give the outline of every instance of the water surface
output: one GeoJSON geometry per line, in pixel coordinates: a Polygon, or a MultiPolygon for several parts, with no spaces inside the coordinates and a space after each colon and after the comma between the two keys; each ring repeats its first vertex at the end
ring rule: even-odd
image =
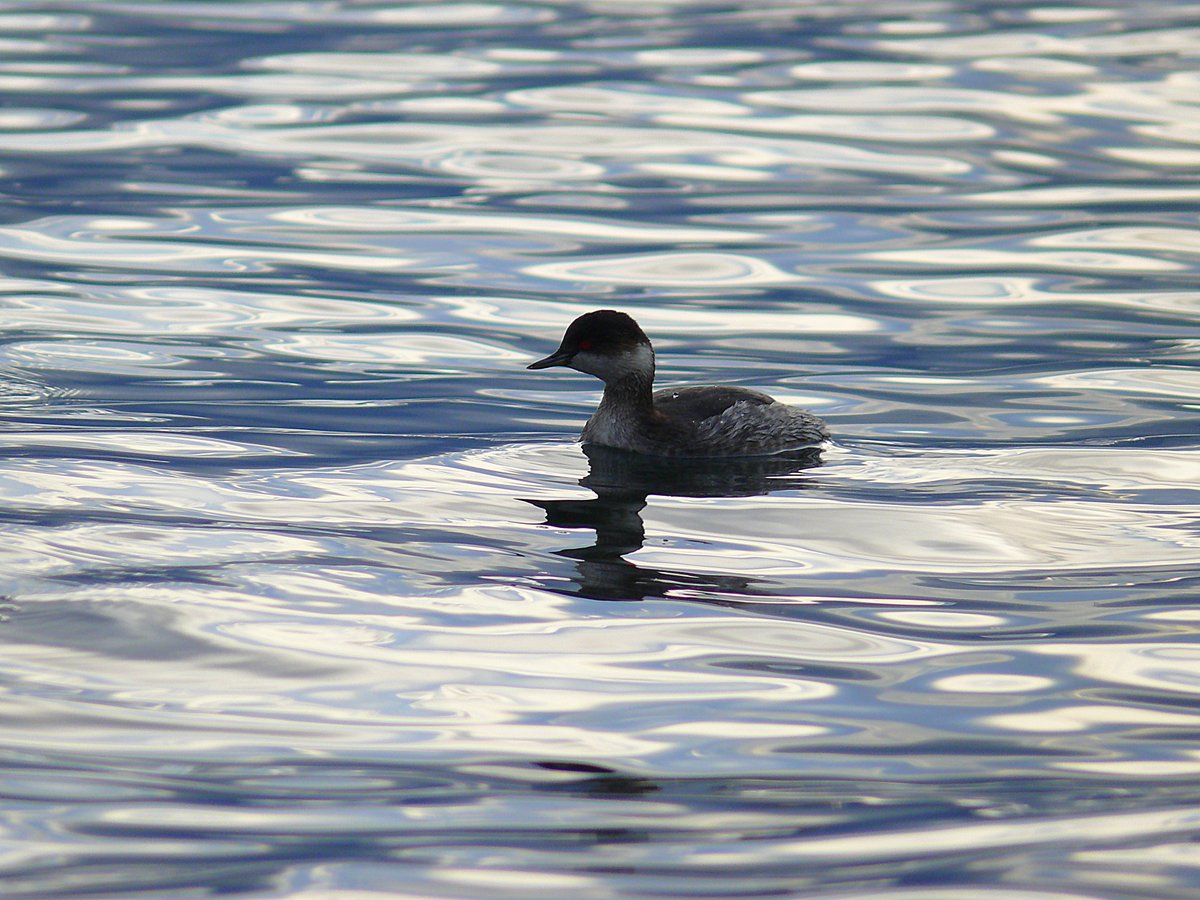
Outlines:
{"type": "Polygon", "coordinates": [[[1184,3],[439,3],[109,2],[0,4],[0,503],[0,709],[0,883],[6,896],[124,895],[721,896],[1193,896],[1200,888],[1200,443],[1197,9],[1184,3]],[[820,457],[681,467],[582,450],[573,438],[598,398],[598,383],[569,371],[527,372],[575,315],[601,306],[629,310],[656,341],[661,384],[718,381],[753,386],[824,415],[835,435],[820,457]]]}

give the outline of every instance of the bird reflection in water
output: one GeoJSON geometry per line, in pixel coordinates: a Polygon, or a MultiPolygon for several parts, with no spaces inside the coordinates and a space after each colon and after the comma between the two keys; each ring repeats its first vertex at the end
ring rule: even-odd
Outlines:
{"type": "Polygon", "coordinates": [[[556,554],[576,561],[578,589],[554,591],[601,600],[638,600],[668,596],[715,600],[721,595],[767,595],[758,579],[728,574],[683,572],[641,566],[625,558],[644,546],[645,526],[641,514],[649,495],[705,498],[758,496],[778,491],[807,488],[814,483],[806,471],[822,464],[819,446],[762,457],[681,460],[651,457],[595,445],[582,448],[589,461],[589,473],[578,481],[597,495],[591,500],[525,500],[546,512],[546,525],[567,529],[588,528],[595,531],[595,542],[588,546],[558,550],[556,554]]]}

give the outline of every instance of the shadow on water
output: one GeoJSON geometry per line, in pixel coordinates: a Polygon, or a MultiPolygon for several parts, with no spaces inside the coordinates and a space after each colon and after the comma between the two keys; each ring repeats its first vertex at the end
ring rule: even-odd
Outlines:
{"type": "Polygon", "coordinates": [[[699,498],[762,496],[776,491],[804,489],[813,484],[806,471],[821,466],[821,448],[813,447],[767,457],[703,460],[660,459],[602,447],[584,446],[590,470],[578,483],[597,494],[589,500],[524,500],[546,512],[546,524],[558,528],[595,530],[595,543],[554,552],[574,561],[578,575],[578,589],[557,592],[599,600],[639,600],[698,592],[745,595],[758,594],[759,579],[726,574],[681,572],[638,565],[625,558],[643,547],[646,535],[642,512],[650,495],[699,498]]]}

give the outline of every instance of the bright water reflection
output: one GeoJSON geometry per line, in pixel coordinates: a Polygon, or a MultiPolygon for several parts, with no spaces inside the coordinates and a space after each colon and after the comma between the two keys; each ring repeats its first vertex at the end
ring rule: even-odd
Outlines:
{"type": "Polygon", "coordinates": [[[1198,326],[1194,10],[1186,5],[776,3],[117,3],[0,5],[0,266],[1,709],[0,883],[6,896],[210,892],[267,896],[363,892],[474,896],[938,892],[1192,896],[1200,886],[1200,759],[1198,326]],[[753,385],[826,416],[836,440],[818,456],[669,468],[570,442],[597,399],[594,381],[524,372],[577,313],[603,305],[630,309],[655,339],[662,382],[721,380],[753,385]]]}

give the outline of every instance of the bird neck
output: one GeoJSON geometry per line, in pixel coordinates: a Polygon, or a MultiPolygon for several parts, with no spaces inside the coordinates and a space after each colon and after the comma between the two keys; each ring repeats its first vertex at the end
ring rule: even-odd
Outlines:
{"type": "Polygon", "coordinates": [[[654,371],[652,367],[648,370],[637,370],[626,373],[619,378],[612,381],[606,382],[601,405],[614,409],[628,410],[640,413],[650,413],[653,409],[653,387],[654,371]]]}

